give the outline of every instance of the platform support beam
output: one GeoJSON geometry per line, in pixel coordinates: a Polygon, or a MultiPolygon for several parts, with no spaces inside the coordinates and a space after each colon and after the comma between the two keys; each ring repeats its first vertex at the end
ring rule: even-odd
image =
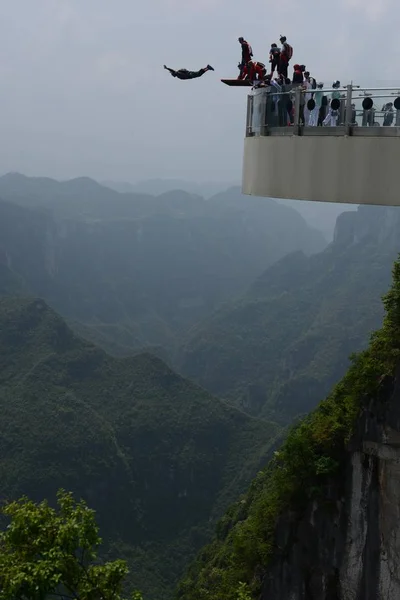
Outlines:
{"type": "Polygon", "coordinates": [[[293,134],[296,135],[301,135],[301,127],[299,123],[300,119],[300,111],[301,93],[301,89],[299,86],[295,91],[295,104],[294,121],[293,134]]]}
{"type": "Polygon", "coordinates": [[[345,112],[345,117],[346,135],[351,135],[352,129],[352,121],[351,117],[352,113],[352,92],[353,88],[352,84],[348,84],[347,87],[346,103],[345,112]]]}
{"type": "Polygon", "coordinates": [[[246,137],[248,136],[250,132],[253,115],[253,100],[254,96],[247,95],[247,109],[246,130],[246,137]]]}

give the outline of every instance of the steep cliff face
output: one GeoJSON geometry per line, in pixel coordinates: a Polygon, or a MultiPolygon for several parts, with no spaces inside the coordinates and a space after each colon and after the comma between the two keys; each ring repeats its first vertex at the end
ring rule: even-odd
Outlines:
{"type": "Polygon", "coordinates": [[[45,210],[37,210],[21,207],[16,204],[0,201],[0,263],[3,267],[4,276],[13,276],[23,278],[27,288],[32,288],[40,295],[45,295],[48,291],[56,269],[57,240],[57,227],[50,213],[45,210]]]}
{"type": "Polygon", "coordinates": [[[337,218],[334,233],[334,243],[344,245],[356,244],[368,238],[373,239],[377,242],[383,244],[385,248],[398,248],[398,232],[400,225],[400,216],[396,208],[390,207],[383,208],[378,206],[359,206],[357,211],[349,211],[341,213],[337,218]]]}
{"type": "Polygon", "coordinates": [[[213,543],[203,550],[178,589],[178,597],[183,600],[236,600],[239,592],[246,597],[261,600],[397,600],[400,596],[400,340],[400,260],[396,260],[393,271],[393,284],[383,301],[386,314],[382,328],[372,335],[367,349],[352,358],[352,364],[345,376],[315,410],[293,428],[271,462],[258,475],[245,495],[229,509],[218,525],[213,543]]]}
{"type": "Polygon", "coordinates": [[[265,576],[261,598],[265,600],[381,600],[400,598],[400,368],[394,378],[386,377],[382,382],[376,398],[370,401],[360,415],[355,433],[349,445],[345,468],[339,477],[327,484],[323,500],[311,503],[300,520],[297,514],[281,516],[276,531],[276,545],[278,550],[265,576]]]}

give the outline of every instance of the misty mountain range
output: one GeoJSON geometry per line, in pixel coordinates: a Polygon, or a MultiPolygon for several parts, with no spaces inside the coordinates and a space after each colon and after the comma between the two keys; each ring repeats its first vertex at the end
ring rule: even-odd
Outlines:
{"type": "Polygon", "coordinates": [[[254,198],[246,199],[235,189],[217,195],[208,200],[182,191],[170,192],[157,196],[118,193],[86,178],[60,182],[45,178],[27,178],[20,175],[6,175],[0,179],[0,230],[3,253],[14,272],[25,278],[34,294],[44,297],[61,314],[75,323],[78,330],[109,350],[108,339],[115,347],[113,351],[121,354],[150,346],[161,346],[169,352],[174,352],[182,331],[190,327],[221,304],[240,294],[271,264],[289,252],[300,249],[309,254],[324,249],[326,242],[322,234],[308,225],[298,212],[271,200],[254,198]],[[29,265],[21,254],[22,247],[30,258],[29,265]]]}
{"type": "Polygon", "coordinates": [[[349,353],[363,349],[382,318],[381,295],[388,289],[392,262],[397,255],[400,224],[396,209],[364,207],[339,214],[331,244],[297,209],[278,201],[243,196],[236,187],[207,198],[185,191],[166,191],[160,195],[115,191],[85,177],[65,182],[10,174],[0,178],[0,399],[3,417],[0,435],[2,495],[13,498],[27,492],[33,499],[52,498],[61,484],[84,498],[96,509],[106,541],[102,556],[126,558],[131,566],[131,583],[143,590],[148,599],[172,598],[172,590],[199,549],[212,538],[214,525],[267,462],[290,424],[315,406],[347,370],[349,353]]]}
{"type": "MultiPolygon", "coordinates": [[[[189,193],[196,194],[208,199],[217,194],[228,190],[234,188],[236,193],[239,189],[239,184],[219,183],[195,183],[184,180],[170,179],[156,179],[139,182],[135,184],[123,182],[117,182],[109,181],[101,182],[106,186],[120,192],[159,195],[169,191],[183,190],[189,193]]],[[[336,218],[341,212],[351,210],[356,210],[356,205],[341,205],[292,200],[277,200],[280,204],[292,207],[300,213],[312,227],[320,230],[324,235],[328,241],[332,241],[336,218]]]]}

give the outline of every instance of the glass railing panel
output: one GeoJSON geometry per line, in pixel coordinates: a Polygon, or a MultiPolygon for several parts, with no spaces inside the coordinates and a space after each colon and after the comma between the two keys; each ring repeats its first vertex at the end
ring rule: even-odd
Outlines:
{"type": "MultiPolygon", "coordinates": [[[[394,88],[381,88],[373,89],[351,87],[341,88],[306,90],[301,86],[278,86],[262,83],[256,86],[251,95],[252,101],[248,103],[248,110],[246,131],[248,135],[267,135],[276,128],[293,127],[293,133],[306,135],[309,127],[328,127],[327,136],[335,132],[331,128],[338,127],[345,128],[347,134],[351,133],[351,128],[360,127],[364,128],[393,127],[400,128],[400,91],[394,88]]],[[[392,134],[397,135],[397,131],[392,134]]]]}

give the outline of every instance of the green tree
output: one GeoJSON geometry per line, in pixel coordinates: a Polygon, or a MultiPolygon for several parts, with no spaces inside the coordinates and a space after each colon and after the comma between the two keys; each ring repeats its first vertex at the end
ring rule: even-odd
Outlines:
{"type": "MultiPolygon", "coordinates": [[[[37,504],[25,497],[6,505],[2,510],[3,514],[10,519],[10,523],[0,535],[0,600],[41,600],[52,597],[70,600],[120,600],[123,582],[128,570],[126,563],[121,560],[101,564],[97,557],[97,551],[101,541],[94,511],[88,508],[84,501],[75,502],[71,493],[60,490],[57,496],[58,502],[58,510],[50,507],[46,501],[37,504]]],[[[133,595],[134,600],[141,600],[141,595],[137,591],[133,595]]]]}
{"type": "Polygon", "coordinates": [[[251,594],[248,586],[246,583],[240,582],[237,591],[237,600],[251,600],[251,594]]]}

